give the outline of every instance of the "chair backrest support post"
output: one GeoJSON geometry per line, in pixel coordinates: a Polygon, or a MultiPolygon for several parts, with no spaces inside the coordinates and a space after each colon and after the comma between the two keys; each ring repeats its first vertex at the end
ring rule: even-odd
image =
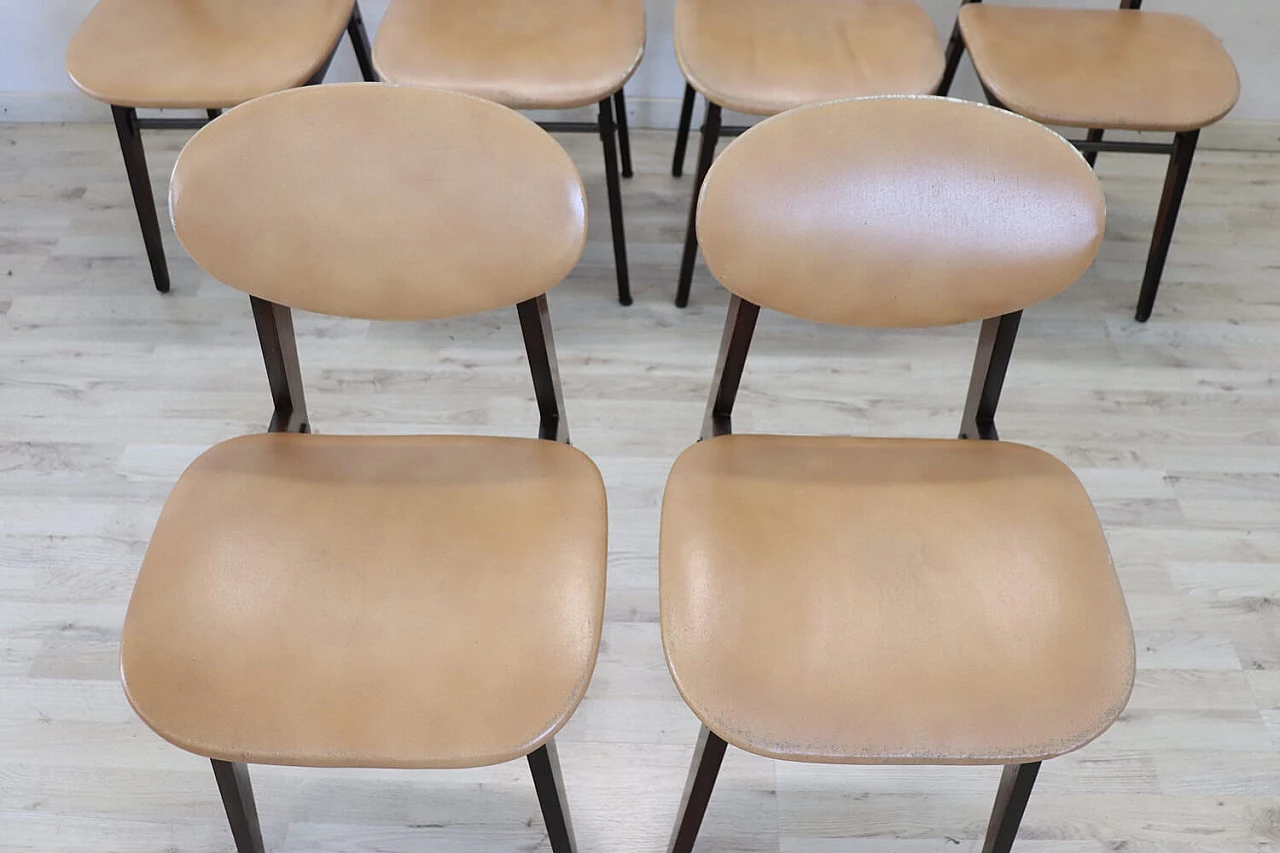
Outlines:
{"type": "Polygon", "coordinates": [[[268,432],[311,432],[304,395],[299,358],[290,308],[261,298],[249,296],[275,408],[268,432]]]}
{"type": "Polygon", "coordinates": [[[544,294],[516,304],[540,415],[539,438],[566,443],[570,442],[561,381],[555,349],[546,295],[544,294]]]}
{"type": "Polygon", "coordinates": [[[731,416],[760,309],[758,305],[735,295],[731,299],[713,380],[712,389],[702,428],[701,439],[730,434],[732,430],[731,416]]]}
{"type": "Polygon", "coordinates": [[[1022,311],[1017,311],[983,320],[959,437],[965,439],[998,440],[995,416],[1015,342],[1022,311]]]}

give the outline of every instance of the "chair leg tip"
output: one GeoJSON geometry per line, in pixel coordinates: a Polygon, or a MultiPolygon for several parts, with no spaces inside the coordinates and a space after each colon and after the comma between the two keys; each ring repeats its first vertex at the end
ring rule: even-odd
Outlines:
{"type": "Polygon", "coordinates": [[[680,298],[682,297],[677,297],[674,302],[675,306],[682,309],[687,308],[689,300],[688,297],[680,298]]]}
{"type": "Polygon", "coordinates": [[[1140,323],[1145,323],[1149,320],[1151,312],[1149,311],[1145,312],[1139,311],[1135,314],[1135,320],[1140,323]]]}
{"type": "Polygon", "coordinates": [[[623,306],[629,306],[633,304],[633,300],[631,296],[628,295],[624,296],[620,296],[618,302],[623,306]]]}
{"type": "Polygon", "coordinates": [[[632,178],[634,173],[631,169],[624,169],[621,173],[621,178],[628,179],[632,178]]]}

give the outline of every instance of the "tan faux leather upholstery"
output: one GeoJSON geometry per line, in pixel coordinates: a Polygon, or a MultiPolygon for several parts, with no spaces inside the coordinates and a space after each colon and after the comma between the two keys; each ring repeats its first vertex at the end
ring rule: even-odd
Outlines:
{"type": "Polygon", "coordinates": [[[770,115],[806,104],[842,98],[890,94],[922,94],[935,92],[942,75],[945,59],[934,27],[924,9],[913,0],[677,0],[674,22],[674,39],[678,62],[688,82],[708,99],[725,108],[749,114],[770,115]]]}
{"type": "Polygon", "coordinates": [[[394,0],[382,21],[374,47],[374,63],[380,75],[387,81],[466,92],[518,109],[575,107],[595,103],[621,89],[641,60],[646,40],[644,0],[394,0]]]}
{"type": "Polygon", "coordinates": [[[1029,8],[983,3],[963,6],[959,16],[962,33],[980,77],[1001,102],[1011,110],[1043,122],[1067,126],[1164,131],[1193,130],[1212,124],[1228,113],[1239,97],[1239,80],[1233,62],[1213,32],[1188,16],[1150,11],[1090,10],[1029,8]]]}
{"type": "Polygon", "coordinates": [[[176,235],[196,262],[221,282],[265,299],[315,312],[365,318],[411,320],[459,316],[505,306],[542,294],[563,279],[580,257],[585,241],[586,203],[581,180],[567,153],[535,123],[495,103],[456,93],[377,84],[343,84],[286,91],[240,106],[195,134],[178,159],[171,186],[171,202],[176,235]]]}
{"type": "Polygon", "coordinates": [[[743,435],[709,439],[685,451],[673,466],[663,503],[660,557],[662,632],[669,668],[686,702],[711,730],[734,746],[771,758],[834,763],[1015,763],[1045,759],[1080,747],[1104,731],[1124,708],[1134,678],[1134,646],[1127,610],[1090,498],[1067,467],[1043,452],[1008,442],[907,440],[743,435]]]}
{"type": "Polygon", "coordinates": [[[709,269],[727,289],[757,304],[816,321],[863,326],[923,326],[955,323],[999,315],[1047,298],[1072,284],[1091,264],[1104,231],[1105,207],[1101,188],[1087,164],[1067,141],[1032,121],[982,105],[931,97],[897,97],[846,101],[803,108],[763,122],[729,145],[709,171],[699,201],[697,233],[709,269]]]}
{"type": "Polygon", "coordinates": [[[175,108],[225,108],[271,92],[304,84],[321,67],[341,37],[353,8],[350,0],[99,0],[71,41],[65,62],[73,82],[90,97],[119,106],[175,108]]]}
{"type": "Polygon", "coordinates": [[[580,701],[593,670],[602,625],[606,558],[606,500],[600,474],[586,455],[563,444],[539,440],[439,436],[364,437],[275,434],[239,438],[217,445],[196,460],[182,476],[163,510],[137,581],[122,635],[122,671],[129,700],[146,723],[175,746],[222,760],[306,766],[457,767],[485,765],[518,758],[537,748],[558,730],[580,701]]]}

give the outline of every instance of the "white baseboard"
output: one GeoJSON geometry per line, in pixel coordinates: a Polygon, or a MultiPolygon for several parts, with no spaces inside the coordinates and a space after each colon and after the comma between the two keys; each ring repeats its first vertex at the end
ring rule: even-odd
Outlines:
{"type": "MultiPolygon", "coordinates": [[[[0,92],[0,123],[25,122],[110,122],[110,112],[107,106],[75,92],[40,93],[0,92]]],[[[1201,149],[1273,152],[1280,152],[1280,121],[1226,120],[1203,130],[1200,143],[1201,149]]],[[[675,129],[678,124],[681,102],[680,98],[653,98],[629,97],[627,102],[630,127],[640,129],[675,129]]],[[[595,117],[595,107],[585,107],[572,110],[531,112],[530,117],[543,120],[592,121],[595,117]]],[[[1168,137],[1162,134],[1114,132],[1108,136],[1117,139],[1137,139],[1160,140],[1168,137]]],[[[725,125],[751,124],[760,118],[725,112],[725,125]]],[[[165,110],[146,113],[200,116],[204,111],[165,110]]],[[[701,122],[702,111],[701,100],[694,118],[695,130],[701,122]]]]}

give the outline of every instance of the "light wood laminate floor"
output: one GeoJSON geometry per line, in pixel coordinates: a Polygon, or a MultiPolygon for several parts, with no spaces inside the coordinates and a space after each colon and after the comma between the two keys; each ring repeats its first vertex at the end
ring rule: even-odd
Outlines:
{"type": "MultiPolygon", "coordinates": [[[[1130,605],[1138,642],[1139,678],[1128,710],[1109,734],[1079,753],[1046,764],[1021,830],[1020,853],[1280,850],[1280,160],[1280,155],[1202,152],[1196,164],[1154,318],[1144,327],[1131,319],[1164,171],[1162,158],[1102,154],[1099,165],[1110,205],[1107,238],[1096,266],[1074,289],[1026,313],[999,417],[1002,436],[1054,452],[1074,466],[1098,505],[1130,605]]],[[[208,763],[161,742],[131,714],[117,680],[117,639],[132,582],[165,495],[185,465],[212,442],[265,428],[270,402],[246,298],[201,274],[166,229],[174,292],[154,293],[112,128],[108,126],[0,126],[0,849],[7,851],[227,851],[233,847],[208,763]]],[[[671,133],[636,132],[636,178],[623,184],[636,305],[616,304],[598,139],[562,136],[583,171],[591,196],[592,238],[581,266],[550,298],[573,439],[605,472],[611,511],[608,617],[598,668],[584,703],[558,739],[570,806],[582,853],[665,850],[698,727],[665,672],[657,618],[656,542],[662,485],[673,457],[697,437],[727,299],[700,267],[688,311],[671,304],[691,181],[668,176],[671,133]]],[[[537,418],[513,310],[457,321],[402,326],[299,316],[300,345],[312,421],[321,433],[464,432],[534,436],[537,418]]],[[[1000,773],[994,768],[863,768],[775,763],[730,750],[705,823],[698,850],[924,853],[976,850],[1000,773]]],[[[734,421],[738,430],[948,437],[957,433],[977,327],[915,333],[855,331],[817,326],[764,314],[734,421]]],[[[269,851],[508,851],[546,849],[545,833],[523,762],[478,771],[390,772],[256,768],[254,780],[269,851]]],[[[166,131],[146,136],[159,198],[185,134],[166,131]]]]}

